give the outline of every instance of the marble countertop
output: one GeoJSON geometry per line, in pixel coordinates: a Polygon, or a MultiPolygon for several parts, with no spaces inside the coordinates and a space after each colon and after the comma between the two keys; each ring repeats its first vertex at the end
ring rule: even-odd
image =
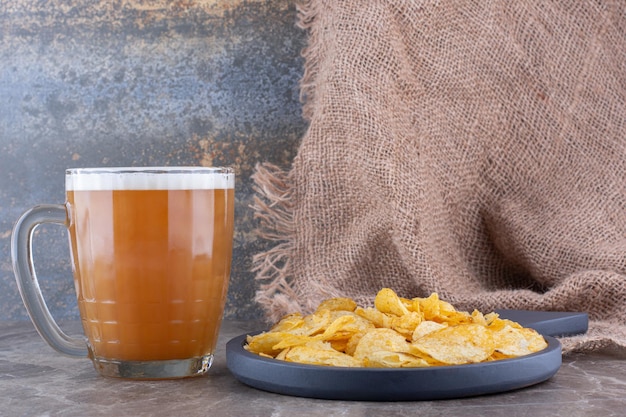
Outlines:
{"type": "MultiPolygon", "coordinates": [[[[569,417],[584,416],[622,416],[626,407],[626,361],[600,354],[566,356],[558,373],[548,381],[522,390],[494,395],[452,400],[413,402],[359,402],[311,399],[285,396],[256,390],[238,382],[226,368],[225,343],[233,337],[260,328],[256,323],[227,321],[223,325],[215,361],[208,376],[174,381],[129,381],[105,378],[98,375],[88,359],[75,359],[62,356],[49,348],[28,322],[0,323],[0,416],[201,416],[324,416],[395,416],[406,415],[437,416],[546,416],[565,415],[569,417]]],[[[62,327],[69,333],[80,332],[79,323],[65,323],[62,327]]]]}

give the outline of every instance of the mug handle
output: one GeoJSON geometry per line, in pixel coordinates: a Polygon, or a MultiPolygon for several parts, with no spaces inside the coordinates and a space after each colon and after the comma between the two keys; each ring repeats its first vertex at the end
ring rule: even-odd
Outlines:
{"type": "Polygon", "coordinates": [[[69,223],[66,207],[62,205],[38,205],[25,212],[16,223],[12,232],[11,251],[14,272],[20,294],[30,317],[35,327],[43,339],[54,349],[63,354],[75,357],[88,357],[88,352],[86,341],[82,339],[70,337],[62,331],[53,318],[44,299],[36,276],[32,253],[32,239],[35,228],[41,223],[51,223],[63,225],[67,227],[69,223]]]}

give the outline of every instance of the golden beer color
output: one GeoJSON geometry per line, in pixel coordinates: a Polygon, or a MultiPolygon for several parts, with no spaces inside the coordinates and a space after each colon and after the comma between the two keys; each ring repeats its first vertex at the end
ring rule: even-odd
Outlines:
{"type": "Polygon", "coordinates": [[[104,190],[67,190],[67,202],[70,215],[70,236],[75,282],[82,321],[92,355],[96,357],[124,361],[153,361],[189,358],[212,354],[215,347],[227,291],[232,251],[234,188],[215,188],[211,189],[104,190]]]}

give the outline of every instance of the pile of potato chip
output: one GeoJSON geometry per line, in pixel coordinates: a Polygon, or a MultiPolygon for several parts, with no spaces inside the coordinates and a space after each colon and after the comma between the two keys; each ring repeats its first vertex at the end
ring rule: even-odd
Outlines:
{"type": "Polygon", "coordinates": [[[361,308],[350,298],[333,298],[323,301],[314,313],[306,316],[296,313],[285,316],[267,332],[247,337],[246,350],[263,356],[291,362],[319,365],[347,367],[383,367],[390,368],[456,365],[498,360],[531,354],[547,347],[545,339],[533,329],[525,328],[515,322],[501,318],[495,313],[483,314],[475,310],[471,313],[458,311],[450,304],[439,299],[436,293],[426,298],[405,299],[400,297],[391,289],[383,288],[376,296],[373,308],[361,308]]]}

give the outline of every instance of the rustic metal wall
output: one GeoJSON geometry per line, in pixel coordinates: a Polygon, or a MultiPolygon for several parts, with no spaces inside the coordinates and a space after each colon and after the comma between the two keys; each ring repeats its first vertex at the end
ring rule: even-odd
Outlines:
{"type": "MultiPolygon", "coordinates": [[[[250,207],[253,193],[250,177],[257,162],[266,161],[288,167],[306,127],[301,115],[298,83],[302,73],[301,53],[306,35],[296,27],[296,6],[289,0],[183,0],[177,1],[155,0],[10,0],[0,4],[0,320],[21,320],[27,318],[14,281],[10,258],[10,235],[14,222],[24,210],[37,203],[63,203],[64,171],[67,167],[174,165],[234,165],[238,179],[236,194],[237,221],[233,267],[226,317],[247,319],[259,317],[260,311],[253,301],[256,284],[250,271],[252,255],[266,246],[253,233],[255,223],[250,207]]],[[[61,226],[38,227],[34,250],[37,270],[51,312],[60,319],[78,318],[65,231],[61,226]]]]}

